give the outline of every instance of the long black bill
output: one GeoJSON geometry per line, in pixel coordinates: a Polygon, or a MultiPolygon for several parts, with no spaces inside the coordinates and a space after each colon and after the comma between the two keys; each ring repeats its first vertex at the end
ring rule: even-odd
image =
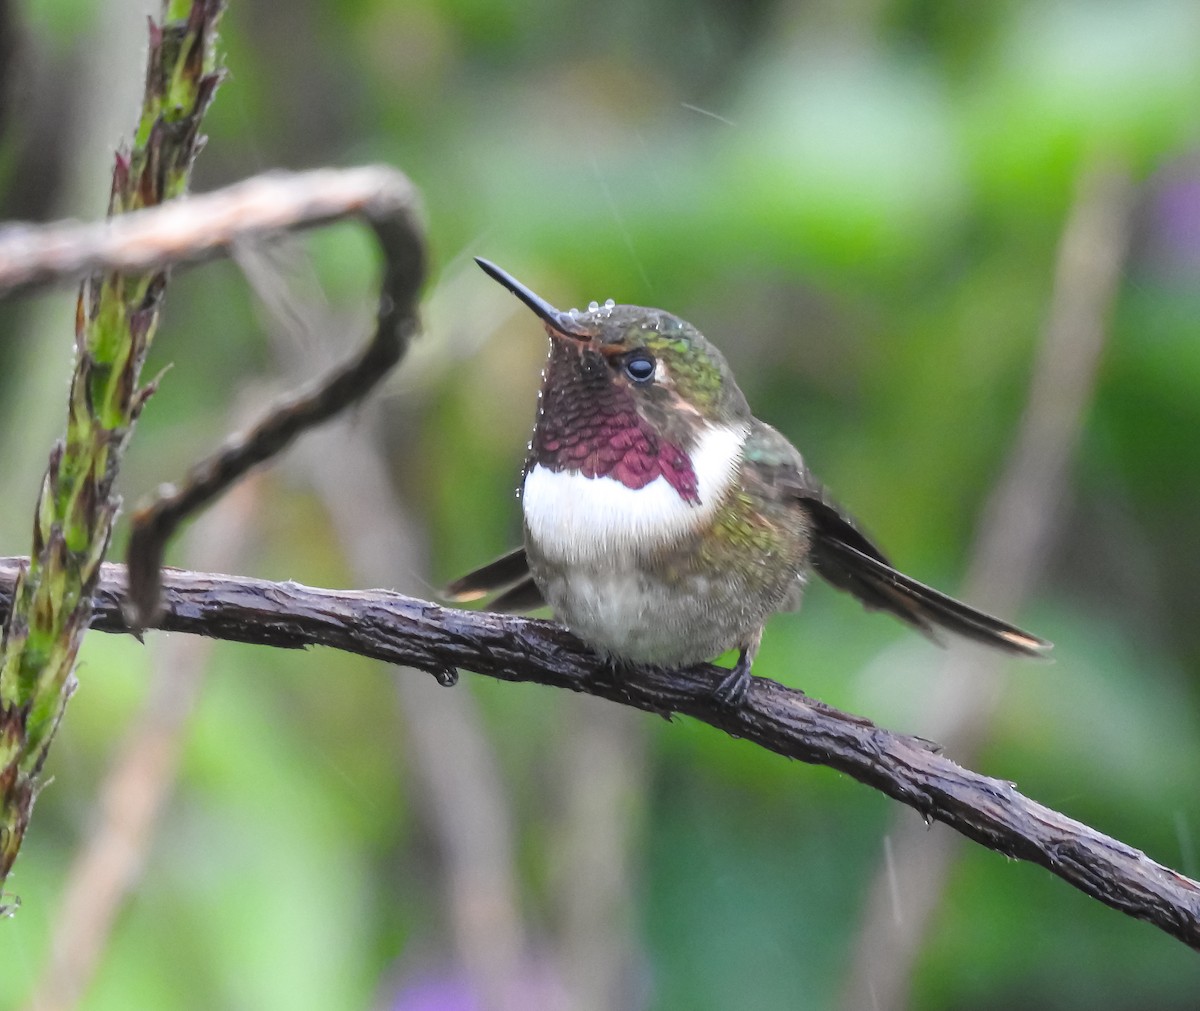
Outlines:
{"type": "Polygon", "coordinates": [[[581,339],[590,339],[591,335],[581,331],[573,318],[568,314],[557,309],[495,264],[481,257],[475,257],[476,262],[482,270],[504,287],[513,293],[541,319],[558,332],[581,339]]]}

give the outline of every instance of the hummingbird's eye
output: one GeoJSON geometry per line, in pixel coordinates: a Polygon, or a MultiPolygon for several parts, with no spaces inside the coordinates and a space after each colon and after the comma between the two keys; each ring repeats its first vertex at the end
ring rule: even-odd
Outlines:
{"type": "Polygon", "coordinates": [[[637,383],[645,383],[653,378],[656,370],[655,358],[647,352],[638,352],[625,360],[624,371],[631,380],[637,383]]]}

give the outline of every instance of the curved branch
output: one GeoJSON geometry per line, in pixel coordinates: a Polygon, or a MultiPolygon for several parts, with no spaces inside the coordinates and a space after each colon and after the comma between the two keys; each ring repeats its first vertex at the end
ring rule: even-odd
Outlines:
{"type": "Polygon", "coordinates": [[[185,519],[202,509],[256,465],[275,456],[305,430],[323,422],[370,392],[403,356],[418,325],[418,295],[426,273],[424,238],[415,189],[403,174],[384,165],[344,170],[319,170],[298,175],[270,173],[193,201],[182,213],[144,217],[120,242],[106,246],[104,234],[91,233],[92,248],[110,256],[199,258],[229,250],[234,243],[285,229],[307,227],[351,216],[362,217],[373,233],[385,258],[375,333],[357,355],[278,403],[247,432],[235,434],[190,470],[180,485],[162,485],[153,501],[135,511],[127,554],[130,580],[128,603],[130,618],[139,628],[149,626],[159,602],[159,573],[168,540],[185,519]]]}
{"type": "MultiPolygon", "coordinates": [[[[425,276],[425,247],[416,191],[405,175],[390,166],[375,165],[348,169],[323,169],[300,173],[269,172],[223,189],[95,223],[66,222],[40,226],[14,225],[0,229],[0,292],[74,278],[97,270],[125,272],[199,262],[228,254],[237,244],[354,217],[360,218],[371,228],[383,254],[384,273],[374,336],[358,355],[280,403],[251,430],[234,436],[191,470],[182,484],[162,486],[156,499],[135,513],[128,554],[131,567],[130,613],[136,623],[147,626],[158,602],[158,573],[167,541],[183,520],[208,504],[252,467],[276,455],[302,431],[324,421],[371,391],[401,358],[417,325],[417,297],[425,276]]],[[[139,403],[155,390],[153,382],[139,394],[139,403]]]]}
{"type": "MultiPolygon", "coordinates": [[[[163,609],[154,627],[237,641],[293,648],[322,645],[424,670],[451,685],[460,666],[505,681],[536,683],[583,692],[668,717],[679,712],[784,756],[837,769],[998,852],[1041,865],[1085,893],[1114,908],[1152,924],[1194,948],[1200,949],[1200,885],[1125,845],[1020,794],[1014,784],[963,769],[939,753],[936,745],[918,738],[894,733],[764,678],[754,677],[743,708],[731,712],[712,701],[712,686],[723,672],[708,663],[683,670],[648,673],[637,682],[621,683],[576,638],[552,623],[512,616],[457,610],[383,590],[337,591],[251,578],[166,569],[163,573],[163,609]]],[[[127,589],[124,566],[105,564],[94,603],[93,626],[111,632],[129,632],[120,608],[127,589]]],[[[23,558],[0,559],[0,610],[6,610],[23,558]]]]}

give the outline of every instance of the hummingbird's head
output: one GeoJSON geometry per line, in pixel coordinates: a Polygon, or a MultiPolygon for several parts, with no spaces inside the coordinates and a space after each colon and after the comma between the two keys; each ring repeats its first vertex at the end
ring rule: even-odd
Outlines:
{"type": "Polygon", "coordinates": [[[698,499],[695,455],[715,440],[725,455],[733,445],[738,452],[752,416],[720,352],[691,324],[665,311],[629,305],[591,303],[586,311],[560,311],[491,262],[476,258],[481,268],[525,303],[540,318],[551,339],[550,357],[543,375],[538,420],[531,446],[531,461],[557,471],[577,471],[588,477],[613,477],[629,488],[640,488],[662,475],[684,500],[698,499]]]}
{"type": "Polygon", "coordinates": [[[586,311],[571,310],[560,321],[544,323],[552,340],[575,353],[571,360],[579,370],[596,369],[603,361],[611,387],[626,391],[646,419],[654,423],[658,416],[671,416],[697,423],[715,424],[749,420],[750,410],[720,352],[692,324],[664,310],[631,305],[616,305],[610,300],[602,305],[592,302],[586,311]]]}

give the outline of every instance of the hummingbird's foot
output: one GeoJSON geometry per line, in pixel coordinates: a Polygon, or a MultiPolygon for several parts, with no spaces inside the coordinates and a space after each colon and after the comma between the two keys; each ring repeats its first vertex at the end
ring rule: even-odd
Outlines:
{"type": "Polygon", "coordinates": [[[714,700],[723,707],[730,709],[738,709],[743,705],[750,685],[753,651],[744,647],[740,652],[736,663],[718,683],[713,692],[714,700]]]}

